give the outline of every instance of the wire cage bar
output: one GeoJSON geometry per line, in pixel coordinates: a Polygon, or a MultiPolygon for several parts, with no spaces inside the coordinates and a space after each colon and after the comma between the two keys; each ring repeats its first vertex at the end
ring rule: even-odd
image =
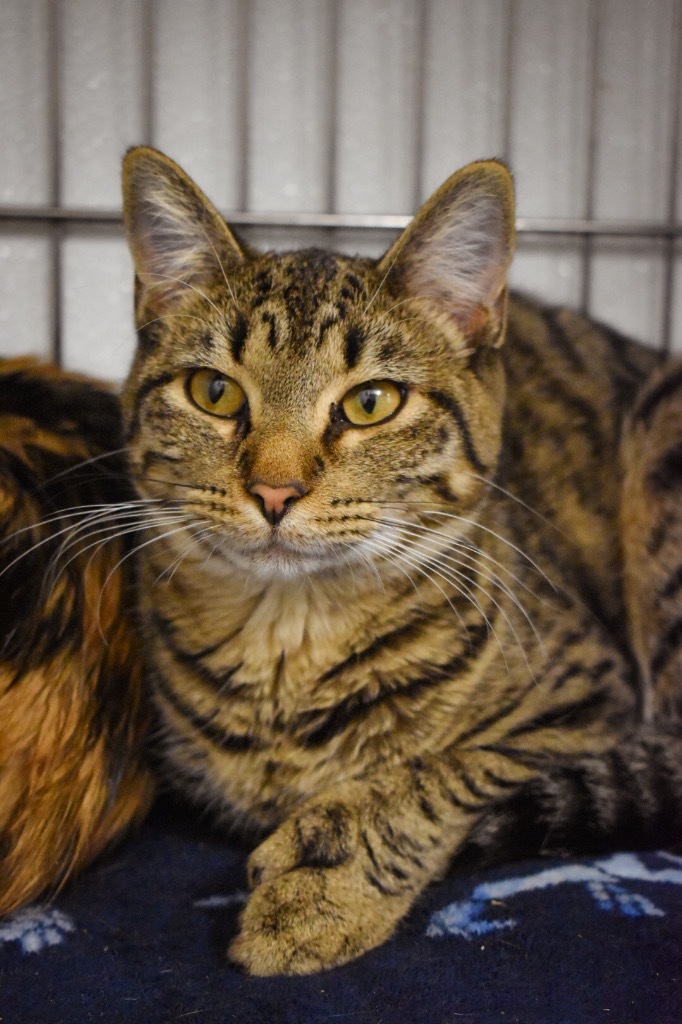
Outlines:
{"type": "MultiPolygon", "coordinates": [[[[381,238],[404,227],[430,187],[430,170],[425,161],[432,83],[440,72],[434,65],[434,42],[448,13],[442,0],[330,0],[318,5],[309,0],[234,0],[228,5],[233,41],[230,66],[235,95],[232,137],[235,182],[230,204],[218,202],[230,222],[246,231],[273,232],[335,244],[338,237],[381,238]],[[258,142],[266,131],[255,116],[257,90],[262,87],[255,70],[267,19],[288,14],[315,19],[317,46],[324,52],[318,84],[320,121],[315,127],[322,149],[321,200],[313,210],[302,201],[298,208],[273,193],[271,209],[266,209],[254,183],[259,159],[258,142]],[[397,106],[391,115],[396,133],[410,122],[409,185],[402,201],[406,209],[395,213],[349,205],[341,137],[349,115],[349,60],[349,25],[361,18],[379,18],[387,36],[394,31],[397,17],[408,20],[410,44],[405,60],[406,101],[402,113],[397,106]]],[[[565,240],[579,246],[578,305],[590,312],[594,300],[596,247],[610,240],[640,253],[646,245],[662,262],[656,285],[660,290],[660,324],[651,334],[664,350],[682,346],[674,337],[682,276],[680,202],[680,135],[682,111],[682,0],[654,0],[670,28],[672,54],[667,72],[667,97],[660,111],[667,134],[666,150],[658,155],[665,179],[661,215],[604,216],[597,199],[605,82],[604,51],[613,24],[615,0],[569,0],[585,30],[585,108],[582,112],[582,211],[546,216],[528,215],[521,206],[516,226],[522,244],[565,240]]],[[[74,203],[64,188],[64,160],[72,141],[65,130],[66,92],[65,85],[67,17],[80,0],[30,0],[34,8],[45,11],[47,41],[46,133],[47,193],[34,202],[5,200],[0,190],[0,233],[30,229],[49,240],[49,283],[52,330],[50,355],[59,362],[65,360],[65,244],[75,231],[86,239],[94,229],[120,235],[121,211],[114,205],[95,202],[74,203]]],[[[138,101],[137,135],[126,141],[164,146],[159,110],[162,97],[160,34],[180,14],[174,0],[145,0],[140,4],[115,5],[112,0],[92,0],[91,7],[120,11],[120,18],[138,18],[138,101]]],[[[522,67],[518,49],[525,42],[529,17],[537,15],[538,0],[508,0],[488,6],[496,17],[499,46],[497,111],[499,116],[498,152],[514,165],[516,155],[513,127],[519,112],[518,83],[522,67]]],[[[388,50],[377,56],[377,75],[390,82],[392,70],[388,50]]],[[[202,0],[207,20],[220,17],[209,0],[202,0]]],[[[493,89],[485,84],[490,70],[483,66],[479,91],[493,89]]],[[[466,0],[458,0],[457,7],[468,11],[466,0]]],[[[23,0],[7,0],[18,9],[23,0]]]]}

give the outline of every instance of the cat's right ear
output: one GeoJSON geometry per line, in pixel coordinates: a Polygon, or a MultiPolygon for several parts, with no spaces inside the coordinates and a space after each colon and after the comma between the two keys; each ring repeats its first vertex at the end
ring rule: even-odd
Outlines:
{"type": "Polygon", "coordinates": [[[138,309],[162,311],[186,295],[187,289],[200,292],[212,281],[229,273],[229,268],[244,259],[245,255],[220,214],[203,193],[176,163],[155,149],[141,145],[129,150],[123,161],[123,203],[125,228],[136,271],[138,309]]]}

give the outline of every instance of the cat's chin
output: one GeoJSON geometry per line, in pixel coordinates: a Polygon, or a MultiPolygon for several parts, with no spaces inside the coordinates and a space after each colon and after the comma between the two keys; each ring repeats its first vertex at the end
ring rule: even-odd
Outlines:
{"type": "Polygon", "coordinates": [[[239,545],[226,543],[220,547],[218,552],[214,549],[213,563],[228,563],[231,569],[251,578],[269,582],[295,580],[337,571],[347,566],[350,561],[347,550],[341,557],[337,551],[326,550],[321,545],[319,550],[310,551],[279,543],[271,543],[261,548],[243,548],[239,545]]]}

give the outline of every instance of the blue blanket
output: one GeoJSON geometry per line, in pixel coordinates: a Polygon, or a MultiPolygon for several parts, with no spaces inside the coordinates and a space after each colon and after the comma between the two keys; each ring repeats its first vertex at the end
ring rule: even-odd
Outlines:
{"type": "Polygon", "coordinates": [[[595,859],[529,861],[465,876],[453,875],[428,891],[391,941],[352,964],[312,977],[260,979],[240,975],[227,961],[224,953],[244,901],[246,848],[220,837],[185,809],[161,801],[143,828],[50,903],[27,908],[0,923],[0,1019],[3,1024],[80,1024],[86,1022],[145,1024],[272,1024],[596,1024],[678,1024],[682,1019],[682,858],[669,853],[620,853],[595,859]]]}

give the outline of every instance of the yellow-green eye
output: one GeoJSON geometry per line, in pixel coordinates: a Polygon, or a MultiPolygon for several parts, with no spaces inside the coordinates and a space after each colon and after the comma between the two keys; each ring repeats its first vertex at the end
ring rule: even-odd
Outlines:
{"type": "Polygon", "coordinates": [[[397,385],[390,381],[379,380],[366,382],[357,386],[348,392],[344,397],[341,404],[345,417],[349,423],[355,426],[367,426],[377,424],[390,418],[397,412],[403,403],[404,391],[397,385]]]}
{"type": "Polygon", "coordinates": [[[239,384],[232,379],[216,371],[208,369],[200,369],[191,373],[187,382],[187,392],[194,404],[204,411],[213,415],[225,418],[235,417],[244,407],[246,402],[245,393],[239,384]]]}

